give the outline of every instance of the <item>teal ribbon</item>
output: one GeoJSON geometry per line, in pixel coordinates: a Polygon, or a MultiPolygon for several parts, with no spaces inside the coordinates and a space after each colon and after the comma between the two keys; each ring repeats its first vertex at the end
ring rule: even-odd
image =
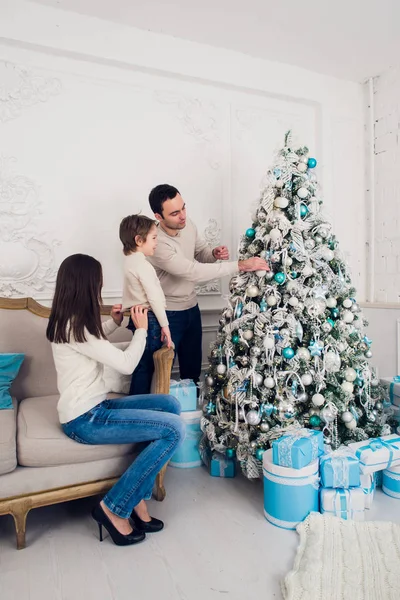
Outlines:
{"type": "Polygon", "coordinates": [[[390,468],[393,461],[393,449],[399,450],[399,446],[395,444],[400,443],[400,437],[389,440],[385,440],[382,438],[378,438],[370,440],[369,444],[360,448],[356,452],[356,456],[360,459],[361,455],[364,450],[372,450],[372,452],[386,448],[389,452],[389,460],[385,468],[390,468]]]}
{"type": "Polygon", "coordinates": [[[394,401],[394,392],[395,386],[396,384],[400,384],[400,376],[395,376],[390,384],[390,400],[393,405],[394,401]]]}
{"type": "Polygon", "coordinates": [[[335,503],[335,513],[337,517],[337,511],[338,510],[337,503],[337,499],[339,498],[340,508],[340,518],[345,519],[352,516],[352,511],[350,510],[350,506],[348,506],[348,498],[351,505],[351,496],[349,491],[341,489],[336,490],[335,503]]]}

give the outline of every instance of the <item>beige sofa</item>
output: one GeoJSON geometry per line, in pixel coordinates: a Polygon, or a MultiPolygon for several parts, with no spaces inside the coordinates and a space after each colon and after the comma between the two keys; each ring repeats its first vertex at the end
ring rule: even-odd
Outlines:
{"type": "MultiPolygon", "coordinates": [[[[45,336],[49,309],[28,298],[18,299],[0,298],[0,353],[22,352],[27,356],[11,389],[14,405],[14,410],[0,410],[0,515],[12,514],[15,523],[18,549],[25,548],[26,517],[29,511],[34,508],[104,493],[108,490],[133,460],[135,453],[134,445],[110,445],[96,446],[79,444],[64,435],[58,421],[56,406],[58,400],[55,371],[50,345],[45,336]]],[[[155,370],[153,389],[155,393],[168,393],[174,351],[163,348],[154,354],[155,370]]],[[[165,496],[164,481],[165,467],[157,477],[154,495],[157,500],[163,500],[165,496]]],[[[109,339],[114,342],[128,341],[131,334],[122,326],[109,339]]],[[[120,390],[114,389],[114,397],[123,395],[120,390]]],[[[103,313],[109,315],[109,308],[105,307],[103,313]]]]}

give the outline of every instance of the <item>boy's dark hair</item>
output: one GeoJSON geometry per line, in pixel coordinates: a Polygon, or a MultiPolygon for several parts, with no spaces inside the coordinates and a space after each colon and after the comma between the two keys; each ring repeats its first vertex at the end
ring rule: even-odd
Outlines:
{"type": "Polygon", "coordinates": [[[176,197],[176,195],[180,193],[177,188],[168,184],[161,184],[152,189],[149,195],[149,203],[152,210],[154,214],[158,214],[162,215],[163,207],[163,203],[168,200],[176,197]]]}
{"type": "Polygon", "coordinates": [[[137,250],[136,236],[138,236],[145,242],[148,234],[152,227],[156,225],[155,221],[146,216],[137,214],[128,216],[123,219],[120,224],[119,235],[121,241],[123,245],[123,251],[126,256],[137,250]]]}

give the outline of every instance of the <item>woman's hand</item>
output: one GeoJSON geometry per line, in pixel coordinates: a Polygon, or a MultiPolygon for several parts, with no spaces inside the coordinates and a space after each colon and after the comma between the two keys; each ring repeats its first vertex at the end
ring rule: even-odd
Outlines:
{"type": "Polygon", "coordinates": [[[172,344],[172,340],[171,333],[169,327],[162,327],[161,330],[161,339],[162,343],[165,343],[168,348],[171,348],[172,344]]]}
{"type": "Polygon", "coordinates": [[[148,316],[147,318],[148,309],[140,305],[138,305],[130,308],[132,321],[136,329],[148,329],[148,316]]]}
{"type": "Polygon", "coordinates": [[[123,320],[122,305],[123,304],[116,304],[112,306],[111,312],[110,314],[115,323],[119,326],[120,326],[123,320]]]}

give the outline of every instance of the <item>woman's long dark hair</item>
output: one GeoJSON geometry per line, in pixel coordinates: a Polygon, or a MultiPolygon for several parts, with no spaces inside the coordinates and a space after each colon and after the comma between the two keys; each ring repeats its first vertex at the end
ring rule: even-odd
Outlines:
{"type": "Polygon", "coordinates": [[[92,257],[84,254],[74,254],[65,259],[60,266],[57,277],[55,293],[52,304],[46,336],[50,342],[59,343],[70,343],[71,335],[74,340],[81,343],[86,341],[85,329],[98,339],[105,338],[102,327],[100,314],[101,298],[101,291],[103,280],[101,263],[92,257]]]}

